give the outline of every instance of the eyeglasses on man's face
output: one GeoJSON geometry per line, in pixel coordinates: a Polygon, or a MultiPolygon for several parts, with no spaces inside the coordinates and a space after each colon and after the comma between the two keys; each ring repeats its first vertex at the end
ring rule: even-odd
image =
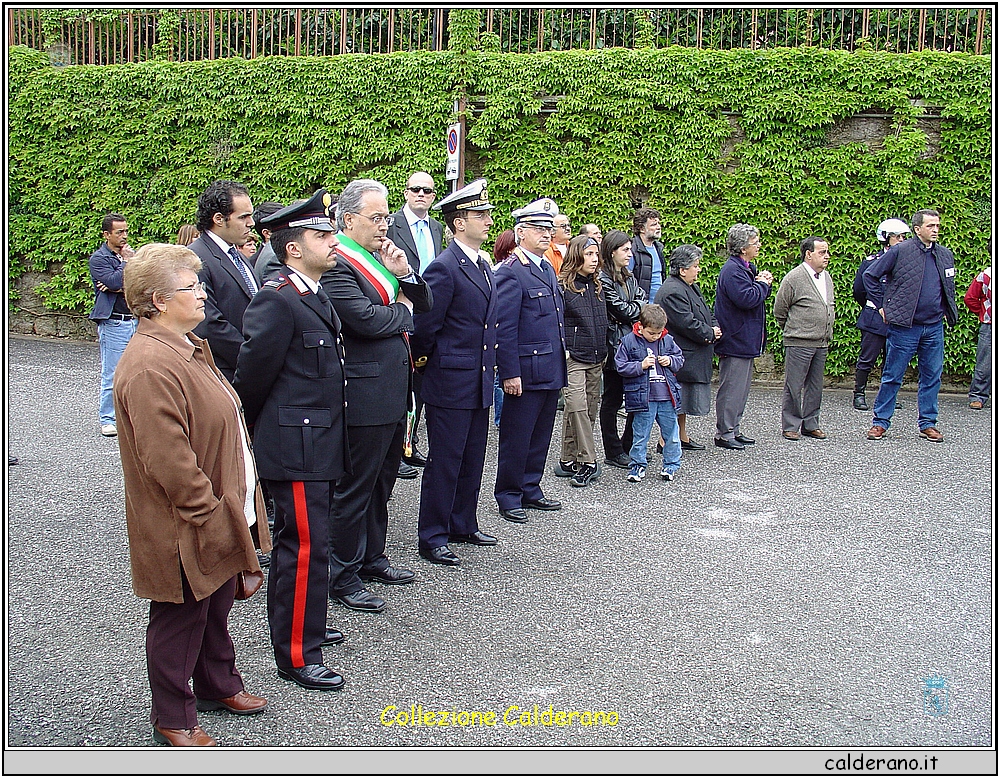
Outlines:
{"type": "Polygon", "coordinates": [[[433,195],[436,191],[433,187],[417,186],[407,186],[407,190],[415,194],[433,195]]]}
{"type": "Polygon", "coordinates": [[[354,215],[360,216],[369,220],[376,226],[384,225],[391,226],[394,222],[395,217],[392,215],[385,215],[379,214],[373,215],[369,215],[358,213],[354,213],[354,215]]]}

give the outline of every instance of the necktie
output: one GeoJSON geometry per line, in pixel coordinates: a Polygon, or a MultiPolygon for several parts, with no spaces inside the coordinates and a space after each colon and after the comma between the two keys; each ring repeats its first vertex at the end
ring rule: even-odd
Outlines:
{"type": "Polygon", "coordinates": [[[818,279],[821,277],[821,273],[817,272],[813,274],[815,278],[818,279]]]}
{"type": "Polygon", "coordinates": [[[419,269],[420,273],[424,272],[426,268],[434,258],[434,254],[430,238],[428,222],[424,219],[419,219],[416,224],[416,240],[420,264],[419,269]]]}
{"type": "Polygon", "coordinates": [[[250,276],[245,263],[239,252],[234,246],[229,249],[229,255],[243,278],[244,283],[251,297],[253,297],[256,291],[256,287],[250,276]]]}
{"type": "Polygon", "coordinates": [[[557,292],[557,281],[554,270],[549,262],[543,257],[541,261],[541,266],[546,276],[550,287],[553,291],[557,292]]]}
{"type": "Polygon", "coordinates": [[[486,281],[487,287],[491,289],[491,285],[489,277],[489,273],[487,269],[487,265],[485,261],[480,257],[478,261],[479,266],[484,275],[486,281]]]}

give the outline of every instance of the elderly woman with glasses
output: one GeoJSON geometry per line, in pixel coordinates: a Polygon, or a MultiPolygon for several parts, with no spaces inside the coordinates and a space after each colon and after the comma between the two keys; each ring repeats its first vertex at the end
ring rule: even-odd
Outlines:
{"type": "Polygon", "coordinates": [[[264,509],[238,396],[217,368],[207,343],[191,332],[204,317],[205,286],[197,280],[201,262],[191,250],[177,245],[153,244],[142,247],[124,269],[124,294],[130,308],[140,321],[116,371],[114,395],[126,499],[125,507],[133,584],[137,596],[151,600],[146,638],[147,669],[152,695],[153,740],[175,746],[214,746],[218,743],[199,726],[197,711],[217,710],[246,715],[264,711],[267,699],[247,693],[235,663],[235,652],[227,624],[241,572],[261,573],[254,547],[271,550],[264,509]]]}
{"type": "Polygon", "coordinates": [[[683,367],[675,374],[681,386],[681,400],[677,412],[678,425],[682,450],[702,450],[706,447],[690,439],[686,427],[686,415],[705,416],[711,411],[711,382],[713,362],[713,344],[721,337],[722,332],[704,299],[697,281],[703,252],[699,246],[684,244],[674,249],[669,258],[669,275],[657,292],[655,303],[661,306],[667,314],[667,327],[675,342],[682,350],[685,358],[683,367]]]}
{"type": "Polygon", "coordinates": [[[758,271],[754,261],[760,252],[761,242],[758,230],[750,224],[737,223],[729,229],[727,239],[729,258],[721,269],[717,284],[714,313],[722,334],[715,344],[715,352],[719,357],[719,386],[716,398],[716,421],[715,446],[738,451],[756,441],[742,434],[740,425],[750,391],[754,359],[762,355],[766,344],[765,303],[771,292],[773,278],[769,270],[758,271]]]}

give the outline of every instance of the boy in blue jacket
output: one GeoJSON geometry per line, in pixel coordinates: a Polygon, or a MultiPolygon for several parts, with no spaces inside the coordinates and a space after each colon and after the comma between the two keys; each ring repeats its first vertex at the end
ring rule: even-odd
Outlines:
{"type": "Polygon", "coordinates": [[[615,356],[615,367],[623,379],[626,412],[633,413],[633,444],[630,453],[630,468],[627,481],[637,483],[645,477],[647,466],[647,450],[654,419],[658,424],[664,443],[661,477],[667,481],[672,481],[680,467],[681,450],[676,411],[680,398],[680,387],[675,375],[684,365],[684,354],[665,329],[667,321],[663,308],[658,305],[644,305],[632,332],[623,337],[615,356]]]}

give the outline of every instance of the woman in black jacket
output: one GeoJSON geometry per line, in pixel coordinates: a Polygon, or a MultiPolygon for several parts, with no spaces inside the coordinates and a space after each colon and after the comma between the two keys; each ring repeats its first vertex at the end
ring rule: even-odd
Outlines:
{"type": "MultiPolygon", "coordinates": [[[[629,236],[618,230],[610,230],[601,243],[600,250],[602,268],[599,276],[606,304],[608,324],[606,334],[607,354],[614,355],[623,336],[632,331],[633,324],[638,321],[641,309],[647,300],[645,293],[627,268],[632,256],[631,242],[629,236]]],[[[600,419],[606,463],[620,468],[629,469],[629,452],[632,445],[632,416],[627,417],[623,434],[618,436],[617,415],[625,400],[622,378],[616,370],[612,358],[603,373],[604,389],[601,399],[600,419]]]]}
{"type": "Polygon", "coordinates": [[[669,276],[658,291],[655,300],[667,313],[667,328],[684,355],[684,365],[677,374],[681,387],[681,402],[677,409],[678,427],[682,448],[686,450],[703,450],[705,446],[690,439],[686,429],[686,415],[706,416],[711,410],[711,383],[713,360],[713,344],[722,334],[714,316],[708,307],[696,282],[703,253],[698,246],[684,244],[675,248],[670,257],[669,276]]]}
{"type": "Polygon", "coordinates": [[[598,278],[600,257],[598,241],[588,236],[578,236],[571,241],[558,275],[559,284],[562,292],[566,343],[568,384],[564,393],[562,451],[556,475],[571,477],[571,485],[582,487],[589,485],[598,475],[594,429],[596,423],[602,370],[608,353],[606,335],[608,320],[602,285],[598,278]]]}

